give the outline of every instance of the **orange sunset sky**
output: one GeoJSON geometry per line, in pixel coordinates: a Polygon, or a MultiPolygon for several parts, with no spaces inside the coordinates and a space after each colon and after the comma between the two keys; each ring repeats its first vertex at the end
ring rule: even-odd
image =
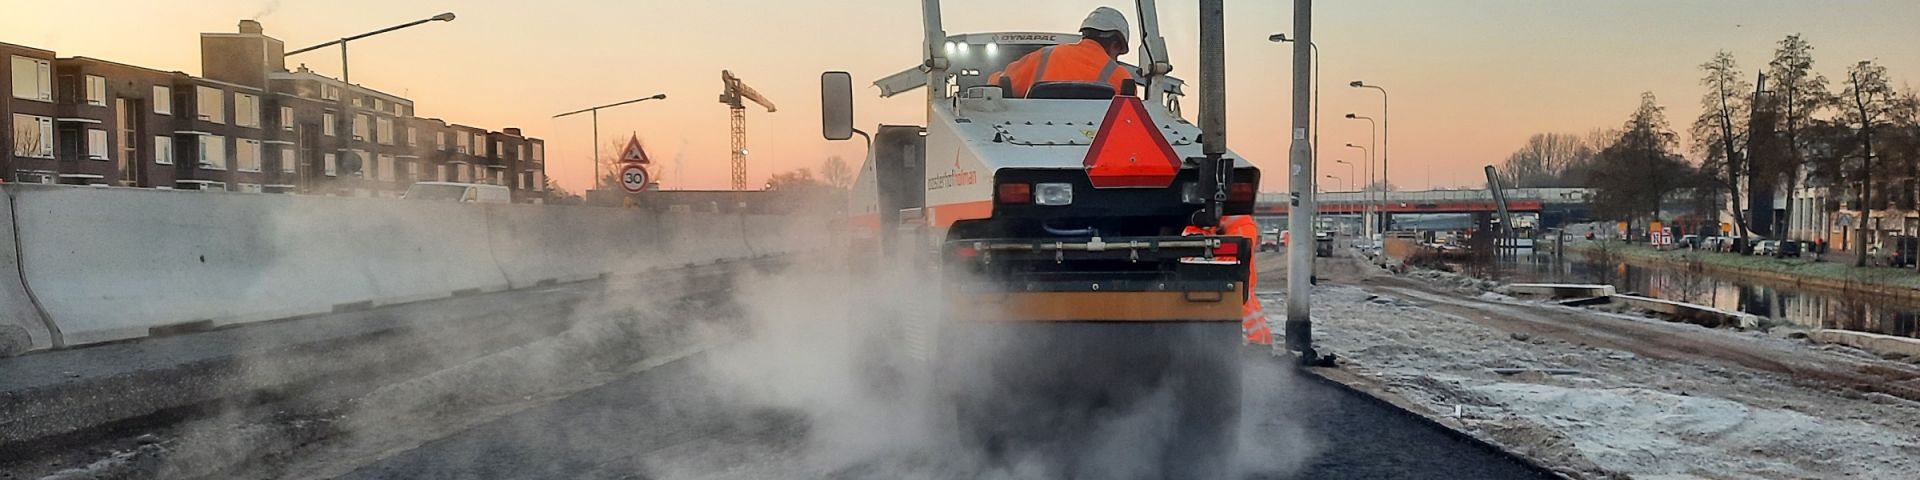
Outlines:
{"type": "MultiPolygon", "coordinates": [[[[862,159],[861,143],[821,140],[817,76],[824,70],[850,70],[859,86],[916,64],[920,38],[919,1],[876,1],[296,0],[88,1],[0,0],[0,41],[161,69],[199,74],[198,32],[233,32],[238,19],[256,18],[292,49],[448,11],[459,17],[353,43],[353,81],[416,100],[418,115],[496,129],[514,125],[548,141],[548,175],[575,192],[590,184],[590,122],[585,116],[551,119],[557,113],[659,93],[669,99],[604,111],[600,121],[603,143],[635,133],[646,143],[667,189],[727,188],[727,112],[718,102],[720,69],[731,69],[780,106],[778,113],[749,110],[750,184],[759,185],[772,173],[817,165],[830,155],[862,159]]],[[[1391,90],[1391,180],[1404,188],[1483,184],[1478,167],[1500,161],[1530,134],[1550,131],[1581,132],[1622,123],[1643,90],[1657,93],[1680,131],[1699,113],[1698,66],[1720,48],[1732,51],[1751,77],[1786,33],[1803,33],[1815,47],[1816,68],[1839,84],[1852,62],[1877,58],[1901,85],[1920,79],[1920,3],[1912,0],[1629,0],[1595,1],[1499,0],[1341,0],[1316,2],[1316,41],[1324,54],[1322,162],[1325,174],[1346,175],[1333,159],[1360,160],[1358,152],[1338,145],[1368,141],[1367,123],[1339,118],[1345,113],[1379,114],[1379,94],[1346,87],[1357,78],[1391,90]]],[[[1268,34],[1291,30],[1291,0],[1226,1],[1230,145],[1262,166],[1277,169],[1286,163],[1290,46],[1267,43],[1268,34]]],[[[948,33],[996,31],[1072,31],[1091,7],[1113,4],[1135,22],[1131,1],[948,0],[944,11],[948,33]]],[[[1162,27],[1178,75],[1197,83],[1197,6],[1194,0],[1160,1],[1162,27]]],[[[856,98],[860,125],[921,123],[923,95],[879,99],[870,88],[856,98]]],[[[328,76],[339,74],[337,49],[290,57],[328,76]]],[[[1277,174],[1263,190],[1285,190],[1277,174]]]]}

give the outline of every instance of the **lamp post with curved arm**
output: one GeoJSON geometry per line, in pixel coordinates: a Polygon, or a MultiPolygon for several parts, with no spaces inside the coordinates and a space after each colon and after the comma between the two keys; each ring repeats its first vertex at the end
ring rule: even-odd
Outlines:
{"type": "MultiPolygon", "coordinates": [[[[1391,142],[1388,131],[1389,121],[1388,95],[1387,90],[1380,86],[1367,84],[1359,79],[1349,83],[1351,87],[1377,90],[1381,93],[1383,105],[1380,128],[1382,147],[1391,142]]],[[[1388,175],[1388,167],[1389,157],[1387,148],[1380,148],[1380,178],[1383,202],[1386,188],[1391,185],[1388,175]]],[[[1382,230],[1385,230],[1386,225],[1382,224],[1382,230]]]]}

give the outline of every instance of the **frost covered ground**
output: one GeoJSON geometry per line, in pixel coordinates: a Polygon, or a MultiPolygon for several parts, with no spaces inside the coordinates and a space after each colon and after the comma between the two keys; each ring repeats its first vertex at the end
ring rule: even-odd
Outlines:
{"type": "MultiPolygon", "coordinates": [[[[1908,399],[1920,384],[1920,371],[1910,359],[1887,360],[1842,347],[1820,346],[1764,333],[1717,330],[1626,315],[1523,301],[1479,290],[1486,285],[1429,275],[1394,276],[1349,260],[1323,260],[1313,308],[1317,345],[1342,357],[1342,367],[1460,428],[1572,476],[1586,478],[1916,478],[1920,473],[1920,404],[1908,399]]],[[[1262,293],[1269,312],[1284,312],[1284,294],[1262,293]]],[[[1282,284],[1275,279],[1263,281],[1269,291],[1282,284]]]]}

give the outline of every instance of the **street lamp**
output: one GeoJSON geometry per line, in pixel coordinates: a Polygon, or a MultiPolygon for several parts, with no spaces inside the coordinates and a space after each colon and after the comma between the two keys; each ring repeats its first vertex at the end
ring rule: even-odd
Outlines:
{"type": "MultiPolygon", "coordinates": [[[[348,42],[436,21],[449,22],[456,18],[454,13],[446,12],[435,16],[340,39],[283,53],[283,58],[335,45],[340,45],[341,61],[341,92],[339,99],[341,116],[335,119],[335,130],[340,141],[339,156],[343,161],[349,156],[352,138],[351,125],[355,114],[351,109],[350,99],[352,95],[348,57],[348,42]]],[[[356,156],[353,170],[359,170],[359,162],[356,156]]],[[[304,181],[309,177],[303,174],[300,178],[304,181]]]]}
{"type": "MultiPolygon", "coordinates": [[[[1358,191],[1363,192],[1363,232],[1370,236],[1373,232],[1371,215],[1374,199],[1371,194],[1374,178],[1374,158],[1371,148],[1348,143],[1345,147],[1363,150],[1363,154],[1366,158],[1365,179],[1358,191]]],[[[1347,118],[1351,119],[1356,118],[1353,114],[1348,114],[1347,118]]]]}
{"type": "Polygon", "coordinates": [[[1337,187],[1342,184],[1342,179],[1338,176],[1332,175],[1330,174],[1323,177],[1334,181],[1334,185],[1337,187]]]}
{"type": "MultiPolygon", "coordinates": [[[[1355,165],[1344,160],[1335,159],[1335,162],[1339,164],[1346,164],[1349,168],[1349,174],[1348,178],[1356,182],[1358,181],[1355,165]]],[[[1349,187],[1350,191],[1358,191],[1352,188],[1352,184],[1350,181],[1349,187]]]]}
{"type": "MultiPolygon", "coordinates": [[[[1314,119],[1312,127],[1313,132],[1312,147],[1314,158],[1319,158],[1318,151],[1318,134],[1321,128],[1320,115],[1320,75],[1321,71],[1320,60],[1320,53],[1315,42],[1309,42],[1314,64],[1312,68],[1314,80],[1313,97],[1313,111],[1314,119]]],[[[1269,42],[1280,43],[1286,43],[1296,41],[1283,33],[1276,33],[1268,36],[1269,42]]]]}
{"type": "Polygon", "coordinates": [[[1384,147],[1390,143],[1388,128],[1390,116],[1388,106],[1388,94],[1385,88],[1375,85],[1369,85],[1359,79],[1349,83],[1352,88],[1363,88],[1376,90],[1381,93],[1383,105],[1380,123],[1380,164],[1380,181],[1382,185],[1382,200],[1384,201],[1386,187],[1391,185],[1390,179],[1388,175],[1388,166],[1389,162],[1388,149],[1384,147]]]}
{"type": "Polygon", "coordinates": [[[625,101],[554,115],[552,118],[558,118],[575,114],[591,112],[593,121],[593,142],[594,190],[602,189],[600,169],[601,160],[599,148],[600,144],[598,133],[598,110],[650,100],[660,100],[666,98],[666,94],[662,93],[646,97],[625,101]]]}

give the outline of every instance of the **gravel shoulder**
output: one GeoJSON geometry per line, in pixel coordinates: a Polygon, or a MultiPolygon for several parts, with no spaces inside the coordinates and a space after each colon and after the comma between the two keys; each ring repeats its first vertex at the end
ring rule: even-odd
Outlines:
{"type": "MultiPolygon", "coordinates": [[[[1428,281],[1391,275],[1348,259],[1321,259],[1313,309],[1318,347],[1341,356],[1344,368],[1465,431],[1578,478],[1904,478],[1920,470],[1920,404],[1912,400],[1920,369],[1905,361],[1883,359],[1854,350],[1751,332],[1718,330],[1627,315],[1524,301],[1476,290],[1453,290],[1458,283],[1428,281]]],[[[1279,285],[1281,257],[1263,258],[1263,284],[1279,285]]],[[[1269,312],[1284,312],[1284,294],[1262,294],[1269,312]]]]}

